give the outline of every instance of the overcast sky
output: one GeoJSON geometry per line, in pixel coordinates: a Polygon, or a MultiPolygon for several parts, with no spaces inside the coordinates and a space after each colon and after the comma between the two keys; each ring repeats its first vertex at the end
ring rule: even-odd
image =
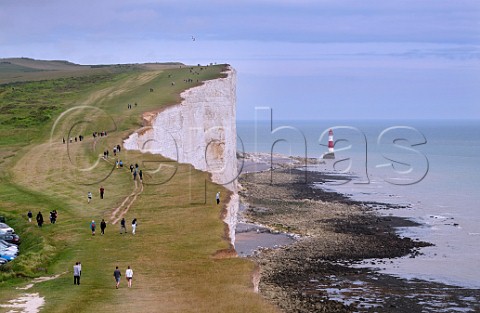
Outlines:
{"type": "Polygon", "coordinates": [[[387,0],[360,1],[356,0],[302,0],[224,1],[138,0],[68,1],[62,0],[14,1],[0,0],[0,57],[29,57],[41,59],[63,59],[82,64],[159,62],[178,61],[191,64],[217,62],[231,64],[238,72],[237,97],[238,119],[253,119],[255,106],[271,106],[275,119],[341,119],[372,118],[393,119],[416,118],[480,118],[480,1],[476,0],[387,0]]]}

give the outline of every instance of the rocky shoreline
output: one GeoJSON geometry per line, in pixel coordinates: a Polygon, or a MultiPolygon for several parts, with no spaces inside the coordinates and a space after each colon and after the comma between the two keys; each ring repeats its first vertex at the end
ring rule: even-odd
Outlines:
{"type": "Polygon", "coordinates": [[[244,213],[246,219],[251,222],[266,225],[275,231],[299,234],[301,239],[290,245],[277,249],[264,249],[251,257],[260,267],[259,291],[266,298],[274,303],[284,312],[437,312],[441,310],[447,312],[460,309],[470,312],[471,308],[478,310],[479,290],[471,290],[425,281],[410,281],[380,273],[371,268],[362,268],[354,265],[368,258],[371,267],[378,267],[394,258],[408,255],[415,258],[428,243],[398,236],[395,231],[395,227],[411,227],[419,225],[407,219],[391,216],[381,216],[375,213],[375,208],[393,208],[387,204],[356,202],[341,194],[326,191],[315,187],[318,183],[335,179],[347,179],[317,172],[307,172],[286,166],[270,171],[243,174],[239,180],[243,188],[239,196],[250,206],[244,213]]]}

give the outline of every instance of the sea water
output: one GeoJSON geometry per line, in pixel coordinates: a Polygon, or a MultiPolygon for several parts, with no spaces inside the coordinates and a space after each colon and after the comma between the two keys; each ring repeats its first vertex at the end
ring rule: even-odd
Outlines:
{"type": "Polygon", "coordinates": [[[398,204],[405,208],[385,210],[379,213],[407,217],[419,222],[422,226],[399,229],[400,235],[431,242],[435,246],[422,248],[422,254],[414,258],[406,257],[396,259],[392,264],[383,266],[380,271],[406,278],[416,278],[446,283],[462,287],[480,288],[480,179],[480,120],[423,120],[313,121],[280,121],[260,120],[258,121],[237,121],[238,151],[272,153],[315,158],[323,163],[310,169],[343,173],[348,177],[355,176],[351,181],[335,181],[324,184],[320,187],[346,194],[358,201],[398,204]],[[328,151],[328,129],[334,132],[335,160],[323,160],[322,155],[328,151]]]}

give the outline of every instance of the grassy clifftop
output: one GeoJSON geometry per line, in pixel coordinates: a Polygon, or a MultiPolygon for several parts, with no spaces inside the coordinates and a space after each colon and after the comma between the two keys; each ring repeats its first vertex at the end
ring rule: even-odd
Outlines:
{"type": "Polygon", "coordinates": [[[180,92],[207,80],[219,77],[226,66],[193,67],[176,64],[123,65],[90,68],[56,61],[55,65],[65,68],[44,70],[41,66],[9,61],[0,66],[9,67],[10,73],[0,75],[0,133],[0,212],[23,238],[20,257],[0,269],[0,305],[25,293],[37,293],[46,300],[44,312],[85,312],[95,310],[106,312],[140,309],[145,312],[274,312],[273,308],[252,292],[251,279],[253,264],[243,259],[215,257],[216,252],[229,247],[221,217],[221,209],[229,200],[224,196],[220,205],[216,206],[214,196],[220,187],[210,182],[207,174],[194,170],[191,166],[174,163],[159,156],[123,150],[118,157],[127,165],[138,163],[144,172],[144,184],[133,180],[129,168],[115,168],[112,147],[120,143],[128,134],[142,125],[141,114],[180,102],[180,92]],[[127,289],[124,279],[119,290],[114,289],[113,271],[119,265],[123,275],[128,264],[135,270],[133,288],[127,289]],[[139,226],[135,237],[130,233],[120,235],[118,220],[125,216],[129,232],[131,219],[137,218],[139,226]],[[42,229],[27,221],[26,214],[29,209],[35,214],[41,210],[47,222],[42,229]],[[60,275],[57,279],[35,284],[28,291],[15,289],[26,285],[34,277],[60,275]],[[99,225],[102,218],[107,222],[106,234],[92,236],[89,227],[93,219],[99,225]],[[72,269],[76,261],[82,261],[81,286],[73,286],[72,269]],[[58,223],[48,223],[48,212],[53,209],[59,212],[58,223]],[[93,139],[93,131],[107,131],[109,136],[93,139]],[[106,148],[111,153],[108,160],[97,159],[106,148]],[[101,185],[105,188],[105,199],[100,199],[98,191],[101,185]],[[81,134],[86,138],[81,142],[68,140],[81,134]],[[87,203],[87,191],[94,193],[93,202],[87,203]],[[24,82],[10,77],[23,74],[24,82]]]}

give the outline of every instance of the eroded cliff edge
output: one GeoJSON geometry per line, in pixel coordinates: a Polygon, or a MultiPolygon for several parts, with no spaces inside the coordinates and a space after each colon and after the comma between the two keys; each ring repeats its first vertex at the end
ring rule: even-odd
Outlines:
{"type": "Polygon", "coordinates": [[[148,122],[146,126],[132,134],[124,142],[124,148],[130,150],[137,150],[159,154],[178,162],[192,164],[196,169],[209,172],[214,182],[222,185],[233,192],[227,208],[227,213],[224,221],[229,225],[229,236],[233,245],[235,241],[235,233],[236,219],[239,203],[237,190],[236,129],[236,71],[229,66],[225,77],[207,81],[201,85],[189,89],[180,94],[183,100],[180,104],[168,107],[156,113],[144,113],[144,119],[148,122]]]}

